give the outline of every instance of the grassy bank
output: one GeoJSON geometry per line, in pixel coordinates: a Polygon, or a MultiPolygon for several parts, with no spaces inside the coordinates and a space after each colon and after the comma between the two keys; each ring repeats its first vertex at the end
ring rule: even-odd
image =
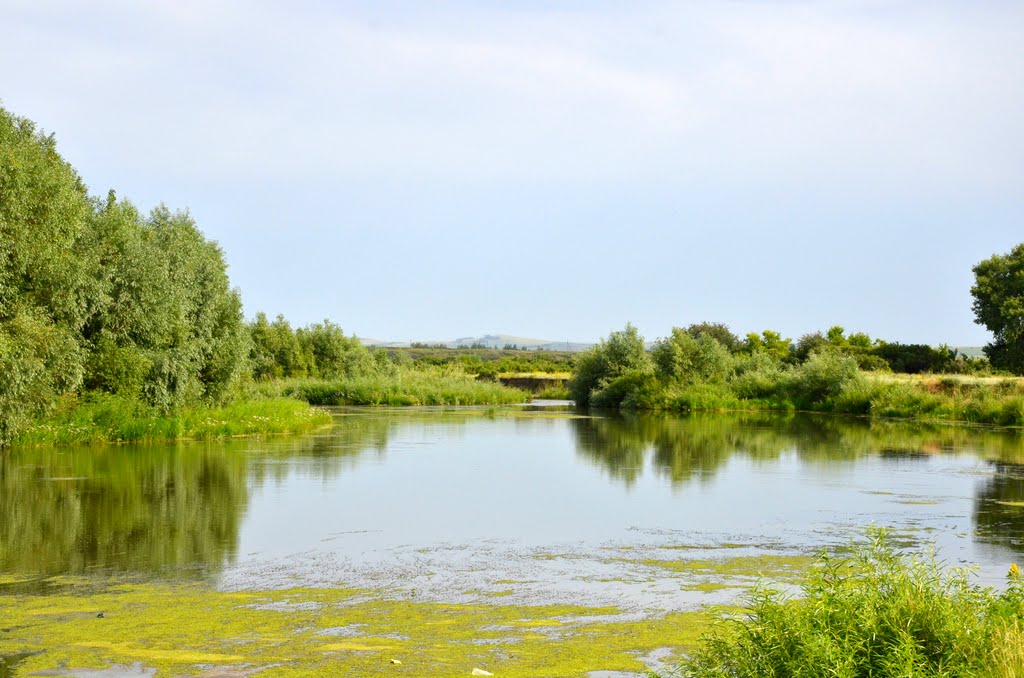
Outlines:
{"type": "Polygon", "coordinates": [[[395,368],[365,375],[336,379],[279,379],[253,384],[238,395],[234,403],[218,407],[196,405],[177,408],[166,414],[135,398],[99,393],[65,397],[49,415],[26,426],[14,441],[14,445],[27,446],[166,441],[188,439],[211,439],[250,435],[302,433],[330,424],[331,415],[315,406],[346,405],[489,405],[523,403],[530,396],[524,391],[481,380],[454,368],[421,367],[417,368],[395,368]]]}
{"type": "Polygon", "coordinates": [[[970,676],[1005,678],[1024,676],[1024,582],[1016,565],[1011,566],[1006,589],[1001,592],[971,584],[967,570],[942,568],[933,557],[912,558],[899,555],[883,531],[877,531],[869,544],[847,559],[822,558],[804,580],[801,597],[792,598],[775,589],[760,588],[750,595],[748,615],[722,622],[700,642],[678,674],[692,678],[760,678],[766,676],[815,677],[903,676],[907,677],[970,676]]]}
{"type": "Polygon", "coordinates": [[[195,406],[178,409],[169,414],[163,414],[139,401],[105,394],[90,394],[84,397],[65,400],[52,415],[25,428],[14,443],[21,446],[170,441],[188,439],[210,439],[249,435],[303,433],[331,424],[331,417],[327,412],[295,399],[277,398],[243,401],[220,407],[195,406]]]}
{"type": "Polygon", "coordinates": [[[611,333],[607,339],[578,356],[569,389],[577,405],[617,409],[679,411],[816,411],[932,421],[950,421],[1024,427],[1024,378],[951,375],[928,377],[890,372],[888,365],[867,361],[870,369],[863,366],[863,356],[829,340],[804,352],[792,350],[787,341],[752,341],[732,349],[709,334],[695,335],[676,327],[670,337],[658,341],[650,351],[634,326],[628,325],[624,330],[611,333]]]}
{"type": "Polygon", "coordinates": [[[521,403],[529,400],[526,391],[506,387],[494,382],[479,380],[472,375],[454,369],[421,367],[417,368],[400,368],[389,372],[329,380],[293,379],[267,383],[258,388],[263,394],[296,398],[313,405],[413,406],[418,405],[488,405],[521,403]]]}
{"type": "Polygon", "coordinates": [[[613,379],[600,381],[589,393],[588,402],[593,407],[688,412],[759,411],[818,411],[926,421],[961,422],[1006,426],[1024,426],[1024,379],[1009,377],[919,376],[860,371],[854,358],[833,353],[814,354],[801,365],[784,365],[763,355],[726,359],[703,375],[698,369],[681,375],[668,374],[664,371],[635,369],[613,379]]]}

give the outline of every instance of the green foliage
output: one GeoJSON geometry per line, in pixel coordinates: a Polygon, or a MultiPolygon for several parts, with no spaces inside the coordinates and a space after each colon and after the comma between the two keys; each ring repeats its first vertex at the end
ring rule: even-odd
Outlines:
{"type": "Polygon", "coordinates": [[[306,357],[310,376],[328,379],[349,378],[367,374],[373,371],[373,361],[369,353],[355,337],[348,338],[339,326],[328,320],[297,330],[297,339],[302,352],[306,357]]]}
{"type": "Polygon", "coordinates": [[[314,405],[363,405],[378,406],[511,404],[525,402],[528,395],[523,391],[506,387],[493,382],[482,381],[455,368],[436,368],[422,367],[408,369],[396,368],[390,371],[329,380],[314,379],[283,381],[272,385],[277,393],[300,399],[314,405]]]}
{"type": "Polygon", "coordinates": [[[654,369],[651,359],[646,352],[643,339],[632,324],[627,324],[623,330],[610,333],[609,337],[581,354],[576,361],[576,371],[568,386],[576,405],[585,406],[589,404],[592,393],[607,386],[612,380],[631,372],[648,373],[654,369]]]}
{"type": "Polygon", "coordinates": [[[331,423],[330,415],[303,402],[287,398],[267,398],[232,403],[222,407],[184,406],[168,414],[135,398],[101,393],[92,393],[80,398],[70,398],[48,416],[23,427],[14,440],[18,446],[85,444],[99,444],[113,442],[152,442],[188,439],[210,439],[259,434],[298,433],[310,431],[331,423]]]}
{"type": "Polygon", "coordinates": [[[118,201],[112,190],[105,201],[89,198],[78,175],[57,153],[54,137],[37,133],[33,124],[0,108],[0,368],[0,445],[10,441],[29,420],[46,414],[61,397],[85,388],[140,397],[165,412],[200,402],[223,402],[246,372],[248,334],[243,326],[239,293],[230,288],[223,256],[216,244],[205,239],[188,214],[158,207],[145,220],[128,201],[118,201]]]}
{"type": "Polygon", "coordinates": [[[103,336],[95,345],[89,357],[86,369],[87,376],[84,385],[87,389],[138,398],[141,394],[154,363],[145,351],[134,345],[121,346],[109,336],[103,336]]]}
{"type": "Polygon", "coordinates": [[[732,353],[738,352],[742,347],[742,342],[730,329],[727,325],[723,323],[701,322],[692,324],[686,328],[686,332],[696,339],[699,339],[704,336],[708,336],[716,340],[732,353]]]}
{"type": "Polygon", "coordinates": [[[616,408],[633,409],[657,409],[659,385],[655,377],[648,372],[630,371],[617,377],[597,388],[590,394],[590,405],[597,408],[612,409],[616,408]]]}
{"type": "Polygon", "coordinates": [[[856,359],[850,356],[831,351],[812,353],[806,362],[791,371],[787,385],[795,403],[804,408],[810,408],[815,405],[829,404],[847,388],[855,387],[861,378],[856,359]]]}
{"type": "Polygon", "coordinates": [[[746,356],[739,356],[735,363],[735,375],[729,384],[739,399],[761,399],[778,398],[786,371],[778,359],[763,351],[758,351],[746,356]]]}
{"type": "Polygon", "coordinates": [[[944,346],[937,349],[927,345],[917,344],[884,343],[873,349],[873,354],[885,360],[893,372],[913,374],[950,372],[955,370],[957,356],[955,351],[944,346]]]}
{"type": "Polygon", "coordinates": [[[803,362],[809,357],[811,353],[824,351],[829,349],[832,345],[829,340],[820,332],[802,335],[794,346],[793,354],[799,361],[803,362]]]}
{"type": "Polygon", "coordinates": [[[576,354],[563,351],[528,351],[512,349],[477,349],[473,350],[453,349],[442,347],[402,348],[390,348],[384,349],[394,363],[402,362],[438,366],[457,365],[466,372],[478,375],[482,378],[493,380],[500,374],[517,373],[564,373],[572,371],[575,363],[576,354]]]}
{"type": "Polygon", "coordinates": [[[792,598],[772,588],[759,587],[749,598],[750,612],[745,618],[726,621],[704,638],[680,672],[693,678],[761,678],[766,676],[855,678],[873,676],[939,677],[1000,675],[1000,647],[1007,639],[1007,628],[1016,629],[1024,614],[1024,589],[1019,574],[1012,569],[1007,589],[1002,594],[970,584],[968,570],[943,568],[932,553],[924,558],[902,556],[885,530],[871,531],[871,541],[846,559],[823,556],[802,585],[802,597],[792,598]]]}
{"type": "MultiPolygon", "coordinates": [[[[843,328],[833,327],[828,336],[818,333],[801,339],[802,346],[820,346],[801,363],[792,364],[791,358],[781,358],[782,350],[771,352],[762,348],[733,355],[707,334],[696,340],[689,332],[675,327],[670,337],[657,341],[650,355],[635,369],[611,369],[604,342],[581,355],[569,389],[577,404],[605,408],[684,411],[802,410],[857,414],[875,417],[967,422],[1012,426],[1024,425],[1024,381],[951,378],[944,380],[917,380],[889,375],[883,368],[870,378],[864,371],[864,364],[884,360],[873,353],[890,345],[872,342],[866,334],[845,335],[843,328]]],[[[748,345],[782,345],[778,333],[752,336],[748,345]]],[[[928,350],[944,360],[959,355],[946,347],[928,350]]],[[[620,343],[630,334],[625,332],[613,334],[620,343]]],[[[643,344],[633,330],[634,347],[643,344]]]]}
{"type": "Polygon", "coordinates": [[[702,334],[696,339],[687,331],[680,328],[673,328],[671,336],[656,342],[651,354],[658,377],[666,383],[677,382],[691,383],[695,382],[718,383],[725,381],[731,375],[733,360],[729,350],[709,334],[702,334]]]}
{"type": "Polygon", "coordinates": [[[974,298],[973,309],[977,323],[985,326],[994,336],[994,341],[985,347],[985,353],[994,367],[1007,370],[1017,374],[1024,374],[1024,243],[1020,243],[1007,255],[995,255],[974,266],[975,284],[970,291],[974,298]]]}
{"type": "Polygon", "coordinates": [[[26,421],[51,407],[57,397],[77,387],[82,377],[84,356],[75,336],[84,318],[90,278],[77,255],[86,225],[86,217],[90,208],[84,186],[75,172],[57,153],[54,137],[38,133],[30,120],[15,117],[0,107],[0,446],[9,440],[26,421]]]}
{"type": "Polygon", "coordinates": [[[780,333],[766,329],[759,335],[755,333],[748,333],[742,349],[747,353],[764,352],[781,361],[789,359],[792,351],[791,339],[783,338],[780,333]]]}
{"type": "Polygon", "coordinates": [[[54,323],[38,310],[20,312],[0,324],[0,444],[8,443],[28,421],[51,408],[60,396],[73,390],[81,380],[82,368],[81,351],[72,333],[54,323]]]}
{"type": "Polygon", "coordinates": [[[304,377],[308,371],[308,358],[301,345],[298,337],[288,322],[282,315],[278,315],[273,323],[268,322],[266,315],[260,311],[253,322],[248,325],[251,340],[250,359],[253,377],[258,380],[287,377],[304,377]]]}

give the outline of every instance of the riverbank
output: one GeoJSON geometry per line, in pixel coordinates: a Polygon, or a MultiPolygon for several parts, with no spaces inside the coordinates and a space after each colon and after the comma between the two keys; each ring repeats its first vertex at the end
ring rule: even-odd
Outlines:
{"type": "Polygon", "coordinates": [[[681,412],[768,411],[802,411],[860,415],[881,419],[900,419],[927,422],[963,423],[1016,427],[1024,426],[1024,380],[1017,378],[995,378],[979,379],[951,376],[929,376],[861,373],[834,386],[825,381],[807,385],[806,375],[794,375],[756,384],[744,383],[738,388],[731,384],[702,384],[660,389],[655,387],[648,395],[619,403],[628,409],[635,402],[635,408],[681,412]],[[760,397],[743,397],[745,387],[760,397]]]}
{"type": "MultiPolygon", "coordinates": [[[[883,419],[903,419],[928,422],[949,422],[1024,427],[1024,379],[1016,377],[973,377],[957,375],[914,375],[861,371],[851,357],[828,353],[813,356],[799,366],[782,365],[763,356],[753,356],[717,373],[671,377],[652,370],[635,369],[610,380],[600,381],[584,396],[592,407],[612,409],[682,412],[770,411],[800,411],[851,414],[883,419]]],[[[579,372],[570,387],[579,401],[582,397],[579,372]]]]}
{"type": "Polygon", "coordinates": [[[276,398],[242,401],[220,407],[191,406],[165,414],[137,400],[104,394],[88,394],[82,397],[65,399],[51,415],[25,427],[14,441],[14,446],[38,446],[115,443],[145,443],[194,439],[218,439],[242,436],[306,433],[330,425],[333,417],[327,412],[296,399],[276,398]]]}
{"type": "Polygon", "coordinates": [[[496,382],[482,380],[459,369],[440,367],[421,366],[413,368],[399,368],[367,375],[336,379],[289,379],[267,382],[256,387],[255,391],[265,396],[295,398],[317,406],[418,406],[498,405],[523,403],[529,401],[529,394],[523,390],[504,386],[496,382]]]}
{"type": "Polygon", "coordinates": [[[164,413],[136,399],[101,393],[65,397],[49,415],[26,426],[13,441],[15,446],[28,446],[117,443],[144,443],[192,439],[216,439],[243,436],[306,433],[330,425],[333,418],[319,406],[404,406],[433,405],[442,406],[519,404],[530,399],[525,391],[482,380],[456,369],[423,366],[336,380],[280,379],[253,384],[243,390],[231,404],[211,407],[196,405],[183,407],[164,413]]]}

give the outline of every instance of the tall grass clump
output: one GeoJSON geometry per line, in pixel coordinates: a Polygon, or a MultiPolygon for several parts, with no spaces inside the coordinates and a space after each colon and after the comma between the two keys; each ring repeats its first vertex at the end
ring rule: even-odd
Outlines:
{"type": "Polygon", "coordinates": [[[190,439],[211,439],[241,436],[308,432],[330,424],[332,420],[330,413],[298,400],[278,397],[256,400],[244,400],[218,407],[196,406],[182,407],[166,412],[135,399],[104,393],[91,393],[79,398],[69,398],[59,406],[53,414],[26,427],[14,441],[15,445],[25,446],[135,442],[154,442],[190,439]]]}
{"type": "Polygon", "coordinates": [[[530,398],[525,391],[507,387],[495,382],[483,381],[453,366],[439,367],[422,366],[414,368],[397,368],[372,374],[332,380],[299,380],[284,382],[279,386],[282,394],[302,400],[314,405],[360,405],[379,406],[444,405],[489,405],[522,403],[530,398]]]}
{"type": "Polygon", "coordinates": [[[899,554],[885,530],[872,530],[869,543],[857,549],[850,558],[823,557],[807,576],[800,598],[761,586],[750,596],[747,616],[723,621],[703,639],[679,672],[689,678],[762,678],[771,676],[798,678],[921,677],[1007,677],[1024,675],[1024,583],[1015,565],[1011,567],[1006,590],[999,592],[970,583],[968,569],[945,568],[933,555],[915,557],[899,554]]]}

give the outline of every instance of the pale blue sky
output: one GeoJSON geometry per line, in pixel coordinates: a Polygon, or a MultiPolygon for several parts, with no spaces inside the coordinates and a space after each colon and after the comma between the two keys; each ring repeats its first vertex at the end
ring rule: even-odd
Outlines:
{"type": "Polygon", "coordinates": [[[302,324],[329,316],[349,332],[382,339],[436,339],[498,332],[560,340],[595,340],[631,320],[650,339],[702,319],[726,322],[738,333],[774,327],[792,338],[834,324],[903,342],[981,344],[989,338],[970,313],[971,265],[1024,239],[1024,2],[735,1],[731,2],[288,2],[178,0],[173,2],[4,0],[0,101],[58,136],[59,147],[97,195],[112,187],[147,209],[159,202],[190,210],[204,232],[222,244],[250,315],[261,309],[302,324]]]}

